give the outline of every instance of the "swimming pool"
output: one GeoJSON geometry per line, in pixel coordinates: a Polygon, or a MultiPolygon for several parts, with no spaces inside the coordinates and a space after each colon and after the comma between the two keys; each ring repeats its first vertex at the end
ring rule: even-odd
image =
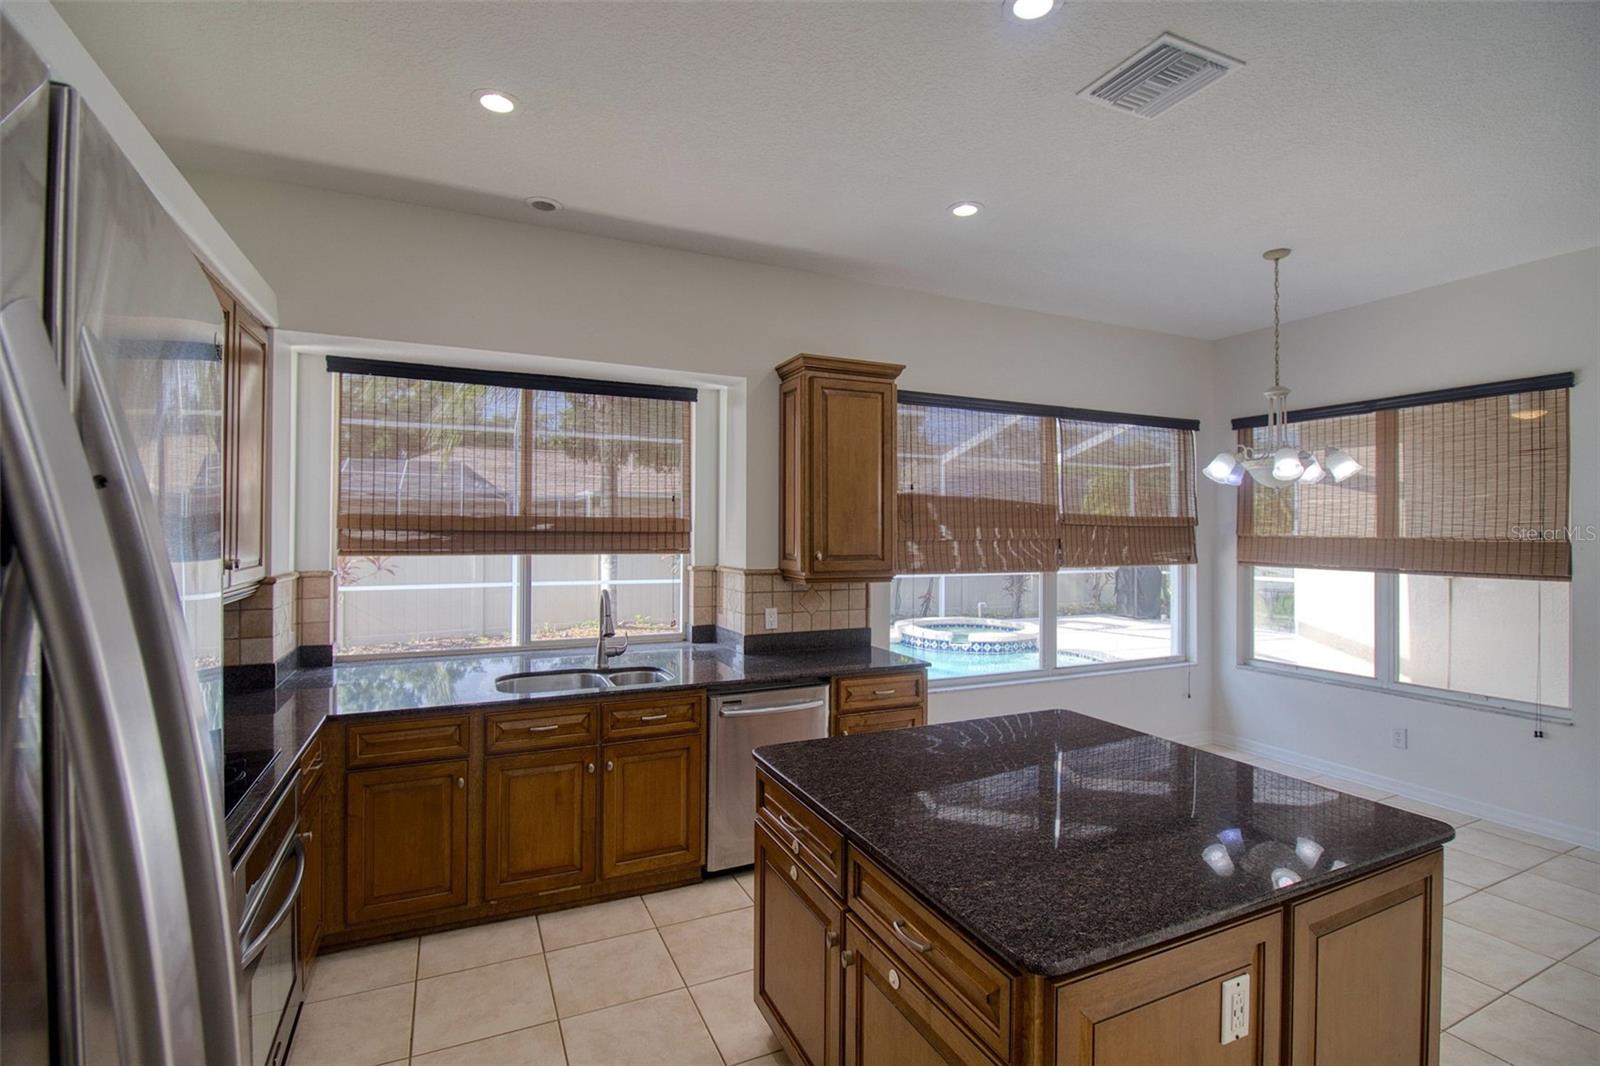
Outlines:
{"type": "MultiPolygon", "coordinates": [[[[919,648],[895,640],[889,646],[891,651],[929,662],[929,679],[976,677],[991,674],[1040,670],[1040,653],[1036,647],[1033,651],[1002,654],[989,653],[977,655],[959,651],[919,648]]],[[[1062,651],[1058,656],[1058,666],[1086,665],[1102,661],[1090,657],[1062,651]]]]}

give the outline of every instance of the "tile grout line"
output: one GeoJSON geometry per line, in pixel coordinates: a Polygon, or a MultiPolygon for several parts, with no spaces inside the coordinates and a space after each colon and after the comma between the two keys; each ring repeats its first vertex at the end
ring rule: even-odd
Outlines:
{"type": "Polygon", "coordinates": [[[728,1061],[704,1017],[703,1013],[691,990],[692,986],[684,979],[681,969],[670,948],[660,934],[659,926],[655,931],[662,944],[675,971],[678,975],[684,991],[689,995],[691,1003],[701,1024],[717,1055],[724,1065],[728,1066],[728,1061]]]}

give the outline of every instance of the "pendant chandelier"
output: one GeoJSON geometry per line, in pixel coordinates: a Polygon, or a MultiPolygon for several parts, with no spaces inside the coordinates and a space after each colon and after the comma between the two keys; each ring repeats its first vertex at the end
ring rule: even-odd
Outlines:
{"type": "Polygon", "coordinates": [[[1265,448],[1238,444],[1232,452],[1221,452],[1202,470],[1206,477],[1221,485],[1238,486],[1247,472],[1259,485],[1279,487],[1297,483],[1314,484],[1331,475],[1336,482],[1343,482],[1361,470],[1361,466],[1345,449],[1329,448],[1323,461],[1311,452],[1289,443],[1287,401],[1290,390],[1280,383],[1280,361],[1279,265],[1291,252],[1287,247],[1265,251],[1262,256],[1273,263],[1274,303],[1274,385],[1264,393],[1269,408],[1265,448]]]}

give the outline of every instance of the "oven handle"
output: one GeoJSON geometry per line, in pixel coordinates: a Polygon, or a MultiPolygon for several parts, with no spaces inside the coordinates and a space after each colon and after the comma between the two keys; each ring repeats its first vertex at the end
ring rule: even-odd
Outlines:
{"type": "Polygon", "coordinates": [[[819,699],[809,701],[740,710],[719,707],[718,716],[725,718],[736,718],[775,715],[822,708],[826,706],[826,700],[819,699]]]}
{"type": "MultiPolygon", "coordinates": [[[[272,935],[290,915],[297,904],[305,874],[306,862],[303,843],[298,833],[289,838],[289,847],[292,851],[296,865],[293,880],[286,897],[278,910],[267,923],[265,928],[251,940],[241,943],[241,968],[247,972],[265,949],[272,935]]],[[[274,872],[264,883],[269,884],[275,879],[281,866],[281,862],[274,864],[274,872]]],[[[250,914],[244,925],[247,930],[253,922],[254,914],[250,914]]],[[[255,909],[259,910],[259,901],[255,909]]]]}

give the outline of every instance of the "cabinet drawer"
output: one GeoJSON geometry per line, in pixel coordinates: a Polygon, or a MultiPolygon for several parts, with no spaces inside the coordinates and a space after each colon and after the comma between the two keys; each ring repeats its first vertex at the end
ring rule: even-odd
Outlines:
{"type": "Polygon", "coordinates": [[[925,678],[921,670],[903,673],[841,678],[837,681],[838,695],[836,712],[840,714],[920,703],[924,701],[925,678]]]}
{"type": "Polygon", "coordinates": [[[467,721],[465,714],[431,718],[411,718],[349,726],[347,736],[347,765],[352,768],[413,763],[441,759],[467,757],[469,749],[467,721]]]}
{"type": "Polygon", "coordinates": [[[507,712],[500,712],[486,716],[486,751],[490,754],[513,753],[594,744],[597,740],[598,704],[584,704],[553,707],[534,706],[507,712]]]}
{"type": "Polygon", "coordinates": [[[842,895],[844,884],[844,850],[842,836],[764,774],[757,772],[756,821],[766,828],[779,842],[787,853],[795,857],[834,893],[842,895]]]}
{"type": "Polygon", "coordinates": [[[695,733],[703,729],[705,699],[703,691],[610,701],[602,705],[605,739],[627,739],[695,733]]]}
{"type": "Polygon", "coordinates": [[[868,712],[859,712],[837,716],[836,729],[838,735],[854,735],[916,727],[924,724],[924,709],[919,706],[868,712]]]}
{"type": "Polygon", "coordinates": [[[896,957],[934,992],[935,997],[956,1014],[1001,1058],[1010,1059],[1012,992],[1010,976],[1002,966],[919,903],[879,869],[851,853],[846,906],[896,957]]]}

